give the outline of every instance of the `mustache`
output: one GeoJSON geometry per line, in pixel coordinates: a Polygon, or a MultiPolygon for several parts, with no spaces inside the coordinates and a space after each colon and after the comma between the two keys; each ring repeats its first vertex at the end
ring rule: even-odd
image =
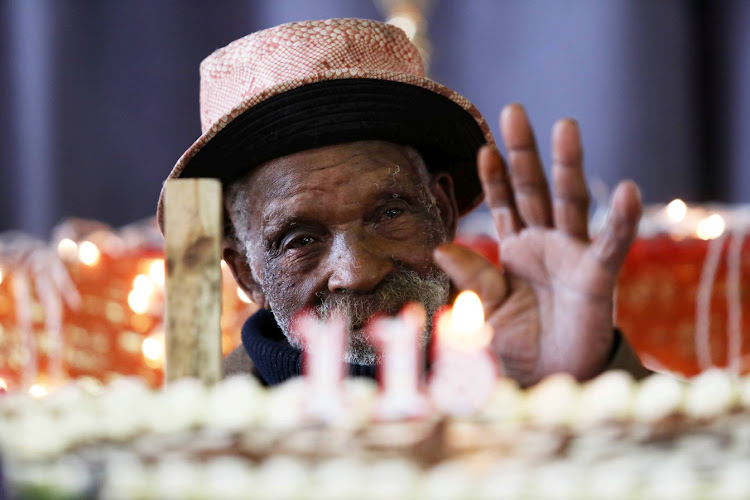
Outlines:
{"type": "Polygon", "coordinates": [[[328,319],[334,314],[340,314],[348,320],[350,330],[360,329],[374,317],[382,315],[395,315],[408,302],[418,302],[424,305],[428,313],[428,317],[447,302],[450,284],[448,276],[441,270],[436,268],[426,275],[404,268],[398,268],[394,272],[387,276],[374,291],[364,294],[354,292],[347,290],[338,293],[320,292],[316,294],[317,303],[313,310],[320,319],[328,319]]]}

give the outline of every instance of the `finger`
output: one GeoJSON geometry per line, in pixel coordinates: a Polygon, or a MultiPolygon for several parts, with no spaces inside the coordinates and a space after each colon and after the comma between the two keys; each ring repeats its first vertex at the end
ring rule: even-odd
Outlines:
{"type": "Polygon", "coordinates": [[[588,240],[588,219],[590,199],[583,171],[583,154],[578,125],[574,120],[560,120],[554,126],[552,136],[552,174],[554,195],[553,206],[553,213],[555,226],[574,237],[584,240],[588,240]]]}
{"type": "Polygon", "coordinates": [[[598,260],[605,266],[615,272],[618,272],[637,233],[638,224],[642,211],[640,193],[636,185],[631,180],[619,184],[615,190],[609,212],[602,231],[593,242],[591,248],[598,260]]]}
{"type": "Polygon", "coordinates": [[[501,116],[501,130],[508,154],[511,176],[511,182],[514,193],[515,203],[522,221],[528,226],[550,226],[552,222],[550,197],[549,190],[538,152],[534,135],[525,112],[520,104],[511,104],[503,109],[501,116]]]}
{"type": "Polygon", "coordinates": [[[493,146],[485,145],[479,151],[477,161],[478,172],[484,194],[499,238],[503,238],[518,231],[520,225],[513,198],[513,192],[509,183],[505,164],[498,150],[493,146]]]}
{"type": "Polygon", "coordinates": [[[449,276],[456,287],[462,290],[469,289],[475,291],[483,302],[483,306],[487,315],[499,307],[508,295],[508,286],[503,272],[481,256],[468,248],[454,244],[444,244],[439,246],[434,250],[433,255],[436,264],[449,276]]]}

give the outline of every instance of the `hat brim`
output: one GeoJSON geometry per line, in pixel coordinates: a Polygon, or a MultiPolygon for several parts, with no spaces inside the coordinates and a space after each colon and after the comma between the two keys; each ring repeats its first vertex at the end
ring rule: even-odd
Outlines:
{"type": "MultiPolygon", "coordinates": [[[[421,153],[429,170],[447,172],[453,177],[459,214],[468,212],[481,202],[482,192],[476,169],[476,153],[481,145],[492,141],[491,133],[476,109],[465,109],[454,100],[430,89],[398,81],[364,78],[347,78],[321,81],[300,86],[272,96],[248,108],[229,121],[204,142],[199,139],[174,168],[170,176],[183,178],[204,177],[218,178],[224,183],[238,178],[254,167],[272,159],[309,149],[361,140],[381,140],[412,146],[421,153]]],[[[158,219],[163,230],[163,192],[159,202],[158,219]]],[[[425,79],[435,87],[439,84],[425,79]]]]}

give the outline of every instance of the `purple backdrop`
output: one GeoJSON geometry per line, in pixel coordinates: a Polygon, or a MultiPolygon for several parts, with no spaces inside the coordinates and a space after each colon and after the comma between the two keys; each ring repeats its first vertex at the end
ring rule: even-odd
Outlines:
{"type": "MultiPolygon", "coordinates": [[[[678,196],[691,200],[750,202],[750,2],[661,0],[559,1],[436,0],[428,18],[433,47],[432,76],[473,100],[494,126],[500,106],[511,101],[524,102],[535,123],[546,158],[550,126],[557,117],[577,117],[583,129],[588,173],[610,185],[627,176],[641,184],[646,201],[664,201],[678,196]]],[[[59,220],[72,216],[96,219],[117,226],[152,215],[163,179],[175,161],[199,134],[198,99],[198,63],[213,50],[249,32],[291,20],[345,16],[381,18],[372,0],[269,1],[149,0],[0,0],[0,150],[5,154],[0,167],[0,231],[19,229],[46,237],[59,220]]]]}

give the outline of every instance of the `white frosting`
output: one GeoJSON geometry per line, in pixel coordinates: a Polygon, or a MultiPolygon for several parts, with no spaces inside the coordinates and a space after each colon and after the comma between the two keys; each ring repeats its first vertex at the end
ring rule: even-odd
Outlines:
{"type": "Polygon", "coordinates": [[[582,472],[580,467],[575,467],[573,464],[564,462],[552,462],[543,465],[538,468],[531,482],[533,491],[530,497],[551,500],[579,500],[582,496],[582,472]]]}
{"type": "Polygon", "coordinates": [[[29,412],[22,417],[2,422],[6,426],[5,445],[11,455],[24,459],[37,459],[55,456],[65,450],[69,444],[65,436],[57,431],[56,424],[56,418],[44,411],[29,412]]]}
{"type": "Polygon", "coordinates": [[[206,388],[198,379],[184,378],[169,384],[160,392],[155,393],[153,404],[149,410],[148,417],[148,425],[150,430],[157,433],[179,432],[199,425],[203,422],[206,405],[206,388]]]}
{"type": "Polygon", "coordinates": [[[587,469],[587,476],[584,489],[588,491],[589,497],[593,499],[624,500],[633,498],[640,474],[638,457],[633,455],[625,455],[612,460],[593,462],[587,469]]]}
{"type": "Polygon", "coordinates": [[[523,496],[530,486],[531,471],[529,466],[518,462],[498,464],[490,468],[485,476],[485,478],[476,490],[476,496],[477,500],[514,500],[525,497],[523,496]]]}
{"type": "Polygon", "coordinates": [[[352,498],[360,498],[364,500],[378,500],[402,498],[409,498],[413,496],[420,473],[416,465],[412,462],[401,459],[393,459],[389,460],[381,460],[369,465],[366,470],[366,481],[362,486],[361,491],[352,498]]]}
{"type": "Polygon", "coordinates": [[[750,458],[744,456],[743,458],[733,461],[724,464],[722,468],[718,470],[715,483],[712,490],[706,493],[705,498],[719,498],[727,500],[744,500],[750,497],[750,465],[750,458]]]}
{"type": "Polygon", "coordinates": [[[265,404],[264,410],[260,417],[260,425],[272,429],[286,429],[300,425],[304,420],[304,415],[303,406],[305,386],[302,377],[297,377],[283,383],[276,387],[268,393],[265,404]]]}
{"type": "Polygon", "coordinates": [[[149,415],[153,408],[153,394],[143,381],[132,377],[118,379],[111,384],[106,389],[97,399],[97,407],[101,421],[100,425],[105,436],[113,440],[127,439],[140,433],[148,425],[149,415]]]}
{"type": "Polygon", "coordinates": [[[310,477],[311,483],[308,493],[309,500],[349,500],[358,498],[362,487],[365,483],[365,476],[366,466],[357,460],[346,458],[339,458],[325,461],[312,469],[310,477]]]}
{"type": "Polygon", "coordinates": [[[220,457],[209,461],[201,469],[200,487],[204,498],[227,499],[242,498],[247,496],[252,491],[257,480],[255,472],[247,462],[239,458],[229,457],[220,457]]]}
{"type": "Polygon", "coordinates": [[[424,477],[421,486],[419,498],[435,500],[456,500],[469,498],[473,497],[474,484],[476,480],[470,473],[468,469],[468,465],[460,462],[446,462],[438,465],[429,470],[424,477]]]}
{"type": "Polygon", "coordinates": [[[697,497],[699,484],[694,469],[684,457],[672,457],[668,456],[658,462],[654,462],[647,472],[645,483],[642,490],[643,498],[665,500],[687,500],[697,497]]]}
{"type": "Polygon", "coordinates": [[[704,418],[716,416],[730,408],[735,403],[735,394],[732,380],[727,373],[717,369],[712,369],[704,372],[692,379],[688,385],[683,406],[683,410],[687,416],[698,418],[704,418]]]}
{"type": "Polygon", "coordinates": [[[609,421],[626,419],[629,414],[633,392],[634,380],[628,372],[617,370],[604,373],[584,385],[577,410],[577,421],[583,425],[589,425],[609,421]]]}
{"type": "Polygon", "coordinates": [[[223,380],[211,389],[207,404],[206,425],[211,428],[230,431],[238,431],[257,422],[263,405],[265,392],[254,379],[244,375],[239,375],[223,380]]]}
{"type": "Polygon", "coordinates": [[[737,390],[739,402],[743,408],[750,411],[750,376],[746,376],[739,381],[737,390]]]}
{"type": "Polygon", "coordinates": [[[579,386],[573,377],[567,374],[554,374],[543,379],[528,392],[524,403],[526,416],[531,423],[543,426],[568,425],[572,418],[574,408],[578,405],[579,386]]]}
{"type": "Polygon", "coordinates": [[[152,497],[167,500],[180,500],[190,498],[200,487],[200,478],[198,465],[184,459],[177,457],[165,457],[152,470],[153,474],[152,481],[152,497]]]}
{"type": "Polygon", "coordinates": [[[506,377],[502,377],[497,380],[493,393],[484,408],[478,413],[477,418],[484,421],[489,421],[497,424],[510,425],[518,424],[522,418],[523,400],[523,394],[515,381],[506,377]]]}
{"type": "Polygon", "coordinates": [[[684,389],[683,384],[674,378],[666,375],[656,374],[650,376],[643,381],[635,395],[633,402],[632,413],[635,420],[643,422],[653,422],[661,419],[678,411],[682,402],[684,389]]]}
{"type": "Polygon", "coordinates": [[[309,472],[303,462],[285,457],[274,457],[264,462],[257,470],[257,481],[252,492],[255,497],[261,499],[279,499],[294,498],[309,488],[309,472]]]}
{"type": "Polygon", "coordinates": [[[101,494],[102,500],[111,500],[127,498],[146,498],[150,485],[150,475],[148,475],[146,467],[134,454],[126,452],[114,452],[107,455],[105,465],[104,481],[102,487],[101,494]]]}

